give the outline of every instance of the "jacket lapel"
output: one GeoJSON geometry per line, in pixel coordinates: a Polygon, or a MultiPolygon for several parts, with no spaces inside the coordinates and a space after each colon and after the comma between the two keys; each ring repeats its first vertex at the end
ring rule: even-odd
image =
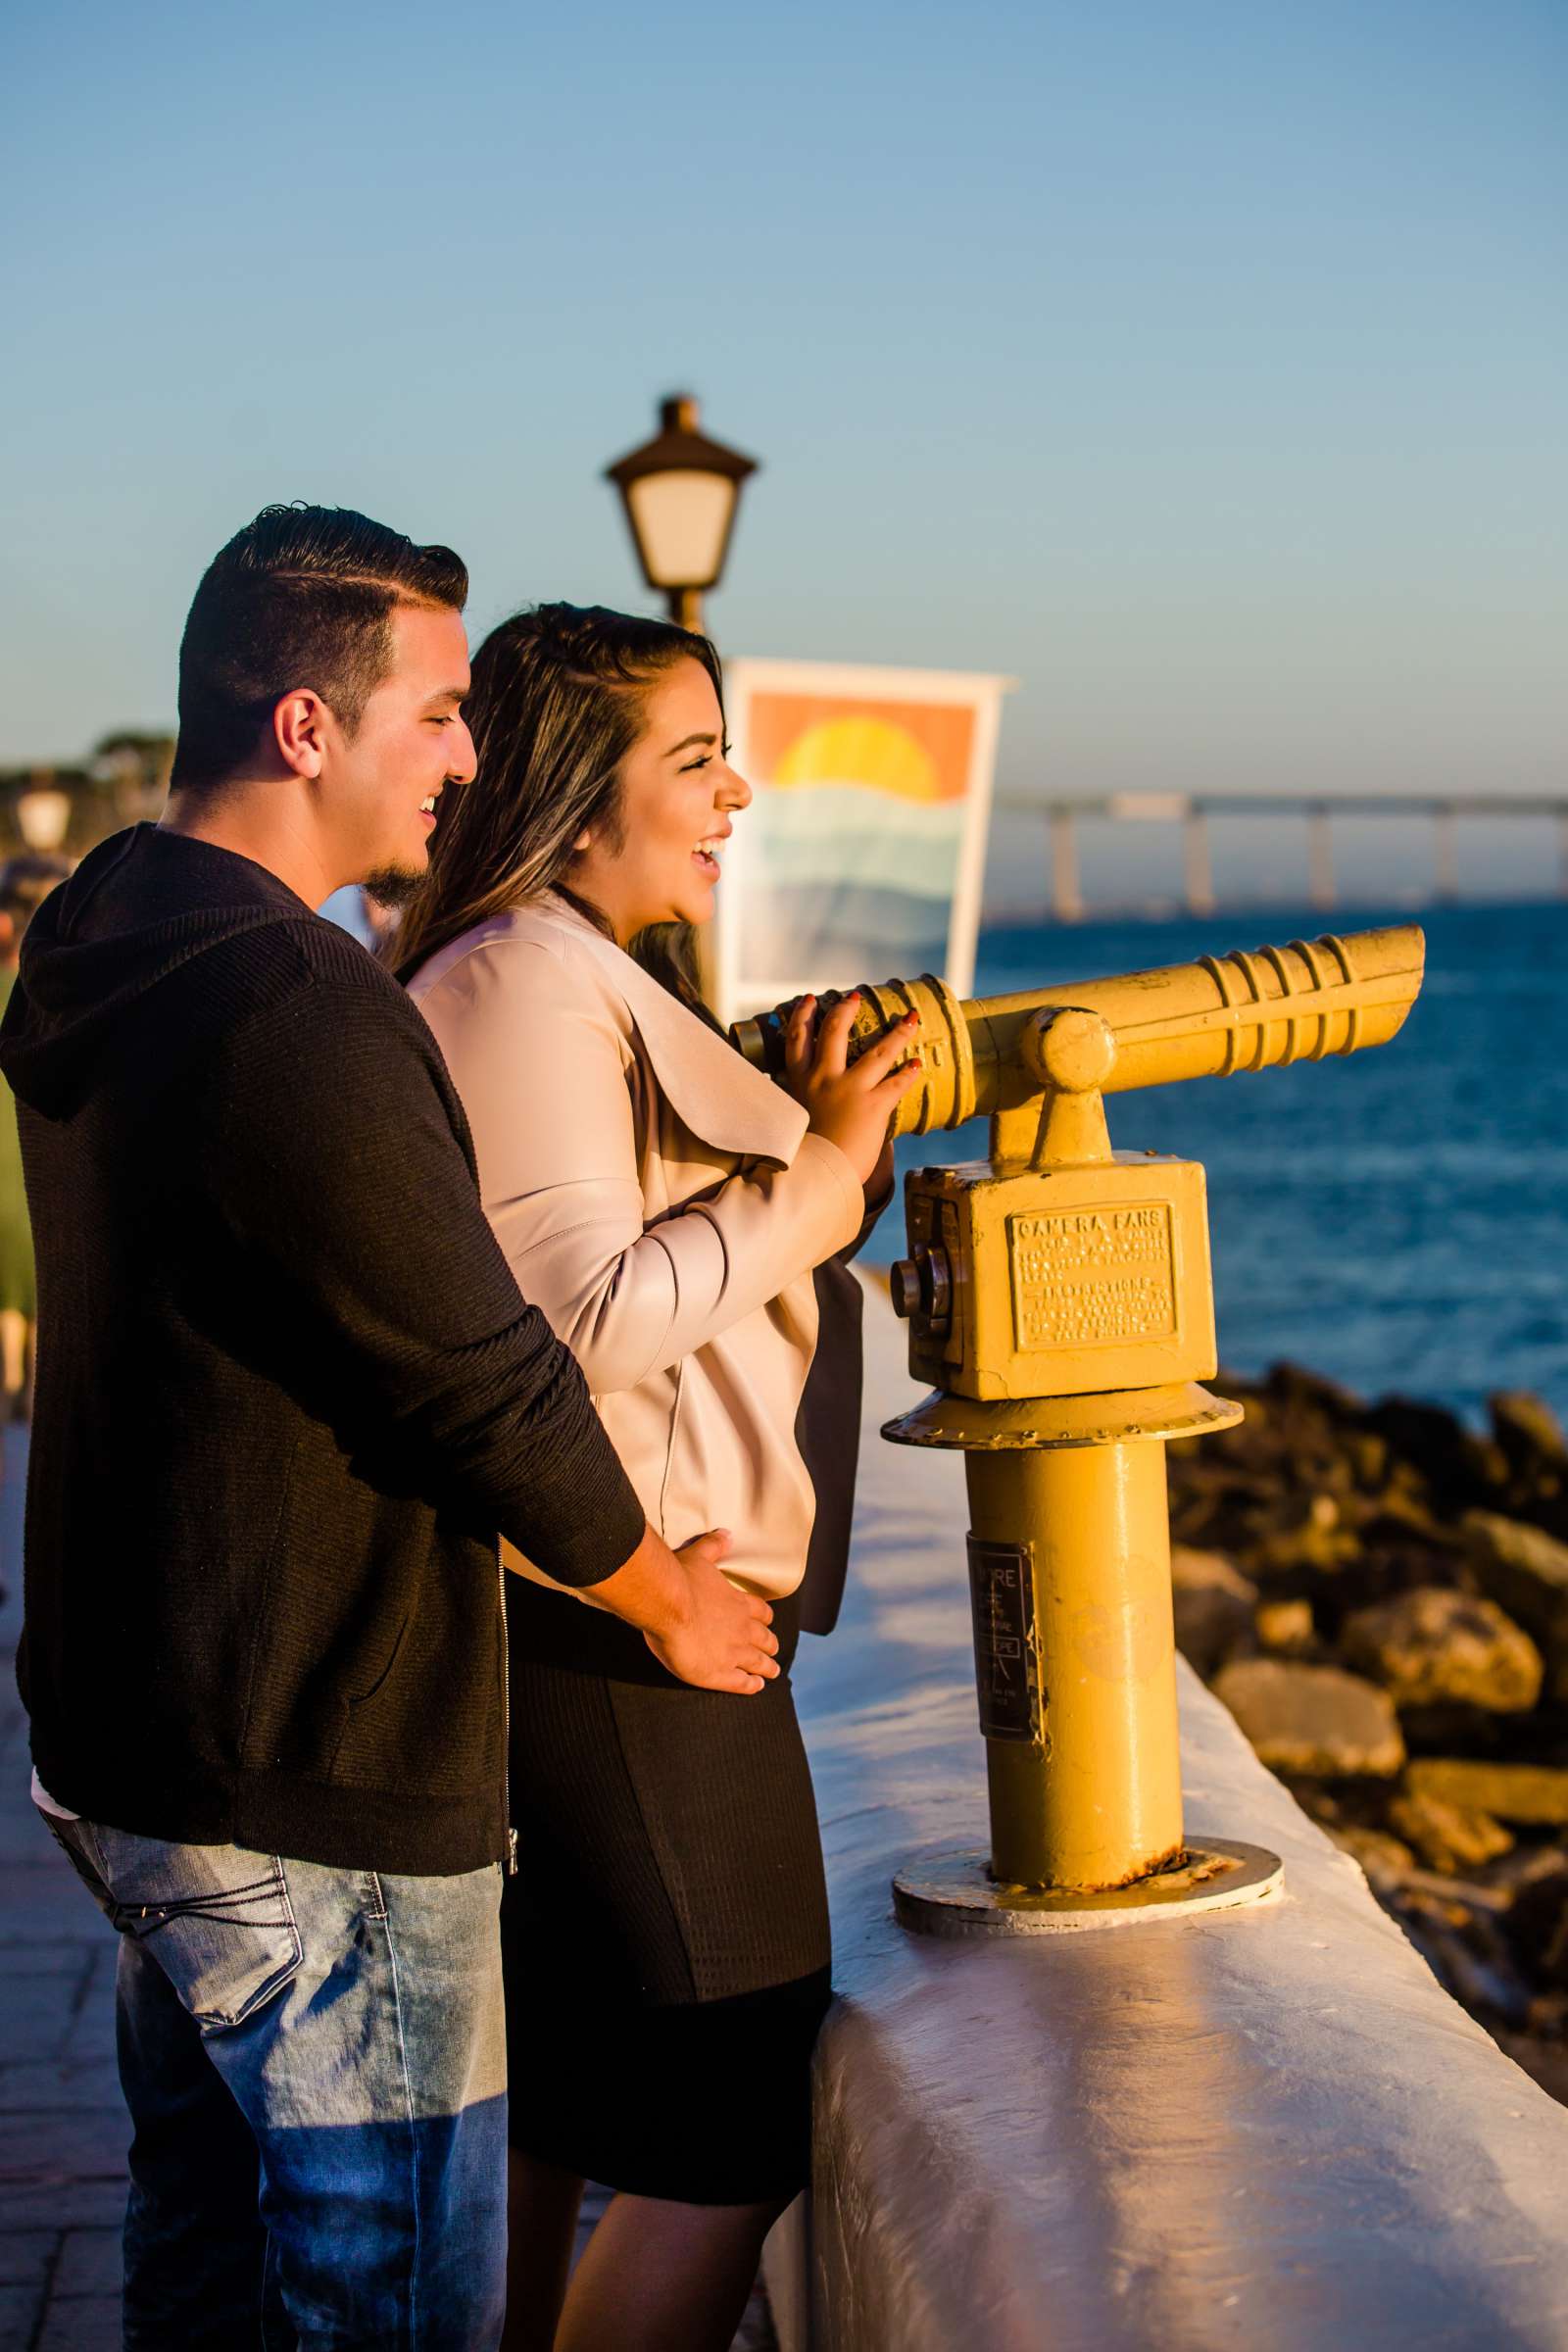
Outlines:
{"type": "Polygon", "coordinates": [[[562,903],[547,900],[525,910],[568,931],[574,944],[597,960],[628,1006],[663,1094],[685,1126],[702,1141],[723,1152],[744,1158],[766,1157],[788,1166],[793,1160],[809,1122],[806,1109],[672,996],[622,950],[562,903]]]}

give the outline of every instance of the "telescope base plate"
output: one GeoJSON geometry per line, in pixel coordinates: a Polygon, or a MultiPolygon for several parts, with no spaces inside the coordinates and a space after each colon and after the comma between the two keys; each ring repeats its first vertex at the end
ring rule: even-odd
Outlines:
{"type": "Polygon", "coordinates": [[[1276,1895],[1283,1884],[1283,1863],[1276,1854],[1250,1843],[1208,1838],[1185,1849],[1178,1861],[1133,1884],[1103,1890],[1031,1888],[1000,1884],[990,1877],[988,1852],[976,1847],[944,1848],[896,1875],[893,1881],[895,1912],[901,1924],[911,1931],[954,1938],[987,1936],[1031,1936],[1105,1927],[1245,1906],[1276,1895]]]}
{"type": "Polygon", "coordinates": [[[1207,1434],[1237,1424],[1244,1416],[1243,1405],[1215,1395],[1195,1382],[1143,1390],[983,1402],[949,1392],[933,1391],[914,1408],[883,1426],[881,1434],[889,1442],[938,1448],[996,1451],[1093,1446],[1141,1440],[1164,1441],[1207,1434]]]}

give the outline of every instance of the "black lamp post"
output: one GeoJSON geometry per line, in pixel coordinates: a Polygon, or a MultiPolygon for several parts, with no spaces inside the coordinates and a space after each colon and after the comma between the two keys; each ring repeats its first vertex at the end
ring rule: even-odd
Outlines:
{"type": "Polygon", "coordinates": [[[757,462],[704,435],[698,427],[698,402],[690,395],[674,395],[661,403],[661,430],[655,438],[606,468],[606,476],[619,489],[639,563],[648,585],[665,596],[671,619],[690,629],[702,629],[702,594],[716,585],[724,567],[742,484],[757,468],[757,462]]]}

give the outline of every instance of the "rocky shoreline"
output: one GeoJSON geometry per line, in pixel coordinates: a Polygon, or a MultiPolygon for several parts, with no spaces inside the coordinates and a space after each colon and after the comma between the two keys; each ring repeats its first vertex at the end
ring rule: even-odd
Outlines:
{"type": "Polygon", "coordinates": [[[1545,1403],[1527,1393],[1499,1393],[1490,1400],[1490,1434],[1480,1437],[1441,1407],[1394,1396],[1370,1405],[1313,1374],[1280,1363],[1261,1382],[1217,1381],[1248,1409],[1238,1428],[1169,1446],[1177,1642],[1309,1813],[1362,1865],[1373,1889],[1453,1994],[1546,2089],[1568,2101],[1568,1439],[1545,1403]]]}

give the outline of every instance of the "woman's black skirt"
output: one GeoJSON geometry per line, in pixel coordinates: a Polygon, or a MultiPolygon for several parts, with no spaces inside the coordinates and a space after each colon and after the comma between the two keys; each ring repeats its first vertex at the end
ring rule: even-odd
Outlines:
{"type": "Polygon", "coordinates": [[[519,1835],[519,1870],[505,1888],[502,1911],[513,2146],[619,2190],[706,2205],[789,2199],[809,2176],[809,2059],[829,1995],[830,1935],[813,1795],[787,1671],[797,1634],[791,1602],[774,1606],[784,1673],[754,1697],[695,1691],[666,1675],[632,1629],[574,1600],[510,1578],[512,1816],[519,1835]]]}

